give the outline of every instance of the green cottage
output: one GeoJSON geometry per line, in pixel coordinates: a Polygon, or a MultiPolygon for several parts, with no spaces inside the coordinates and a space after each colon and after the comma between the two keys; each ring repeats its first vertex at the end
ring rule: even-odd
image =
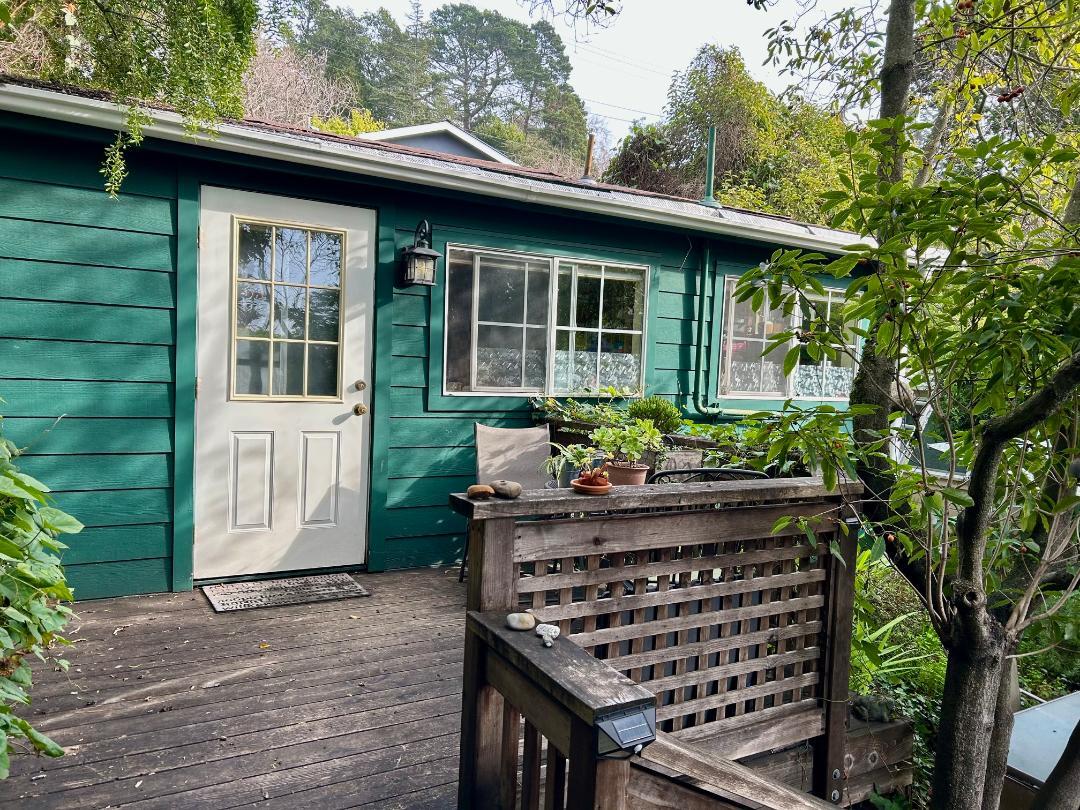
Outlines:
{"type": "Polygon", "coordinates": [[[780,218],[566,178],[500,161],[429,151],[389,140],[352,139],[252,122],[227,122],[213,139],[192,140],[174,113],[156,112],[144,145],[131,151],[125,191],[114,201],[102,191],[101,152],[125,117],[112,102],[80,93],[8,81],[0,86],[0,410],[9,438],[28,449],[19,464],[54,488],[60,506],[87,524],[64,558],[79,599],[189,589],[197,581],[366,566],[370,571],[454,563],[462,556],[465,522],[447,508],[447,495],[474,481],[473,422],[512,428],[532,425],[528,397],[614,385],[669,397],[690,417],[717,419],[779,405],[785,398],[845,402],[854,368],[809,362],[785,378],[777,355],[759,356],[769,334],[789,326],[730,302],[735,277],[783,246],[837,253],[853,234],[780,218]],[[403,255],[427,232],[438,258],[433,285],[405,283],[403,255]]]}

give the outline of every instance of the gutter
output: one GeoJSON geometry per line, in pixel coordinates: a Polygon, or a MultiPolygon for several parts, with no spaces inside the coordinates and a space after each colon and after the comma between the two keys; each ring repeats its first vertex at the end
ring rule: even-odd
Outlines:
{"type": "Polygon", "coordinates": [[[705,416],[720,416],[724,410],[720,407],[707,405],[709,398],[708,392],[705,387],[705,345],[706,323],[708,323],[710,330],[715,322],[715,296],[707,299],[710,278],[713,271],[712,264],[712,251],[711,240],[706,240],[703,246],[701,265],[699,269],[697,335],[695,346],[695,382],[692,402],[696,413],[705,416]],[[706,310],[708,306],[710,316],[706,320],[706,310]],[[711,301],[711,307],[706,303],[711,301]]]}
{"type": "MultiPolygon", "coordinates": [[[[191,136],[179,114],[167,111],[151,110],[152,123],[143,128],[146,136],[163,140],[191,144],[213,149],[390,180],[431,188],[438,188],[682,229],[689,229],[714,236],[783,244],[792,247],[835,252],[859,238],[853,234],[817,233],[807,225],[805,235],[721,218],[724,214],[704,208],[700,214],[654,208],[615,198],[578,193],[558,187],[540,188],[535,181],[513,179],[491,172],[482,177],[438,165],[414,166],[392,156],[364,149],[363,144],[349,145],[319,139],[273,133],[231,123],[220,124],[214,136],[200,140],[191,136]]],[[[0,86],[0,110],[80,125],[117,131],[125,126],[126,114],[117,104],[96,99],[10,84],[0,86]]]]}

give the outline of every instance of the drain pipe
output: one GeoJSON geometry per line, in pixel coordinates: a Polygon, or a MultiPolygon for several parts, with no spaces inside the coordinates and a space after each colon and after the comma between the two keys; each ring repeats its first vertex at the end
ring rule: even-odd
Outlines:
{"type": "MultiPolygon", "coordinates": [[[[709,398],[705,385],[705,346],[706,322],[710,327],[714,323],[716,296],[712,297],[711,308],[707,303],[713,271],[712,264],[712,240],[706,239],[703,244],[699,274],[697,322],[698,326],[695,353],[693,407],[698,414],[705,416],[716,416],[722,414],[722,407],[707,405],[709,398]]],[[[700,204],[716,208],[721,207],[714,197],[714,182],[716,131],[715,126],[710,126],[707,145],[705,194],[700,204]]]]}

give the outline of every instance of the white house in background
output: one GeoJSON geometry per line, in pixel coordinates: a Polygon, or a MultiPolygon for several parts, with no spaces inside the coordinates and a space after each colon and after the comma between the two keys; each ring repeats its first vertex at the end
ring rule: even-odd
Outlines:
{"type": "Polygon", "coordinates": [[[511,158],[460,127],[448,121],[440,121],[427,124],[393,128],[385,130],[362,134],[362,138],[386,142],[458,156],[497,162],[510,165],[518,165],[511,158]]]}

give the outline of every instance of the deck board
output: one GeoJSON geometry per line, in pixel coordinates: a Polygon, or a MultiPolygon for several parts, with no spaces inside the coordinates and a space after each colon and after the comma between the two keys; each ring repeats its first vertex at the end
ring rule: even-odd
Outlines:
{"type": "Polygon", "coordinates": [[[465,590],[451,571],[426,569],[356,576],[372,595],[361,599],[215,614],[200,592],[99,600],[80,604],[67,635],[76,642],[66,655],[72,665],[68,674],[38,671],[28,717],[68,751],[57,761],[20,754],[13,759],[10,779],[0,783],[0,805],[33,808],[195,808],[215,810],[237,807],[341,808],[370,807],[404,810],[453,807],[455,802],[465,590]]]}

